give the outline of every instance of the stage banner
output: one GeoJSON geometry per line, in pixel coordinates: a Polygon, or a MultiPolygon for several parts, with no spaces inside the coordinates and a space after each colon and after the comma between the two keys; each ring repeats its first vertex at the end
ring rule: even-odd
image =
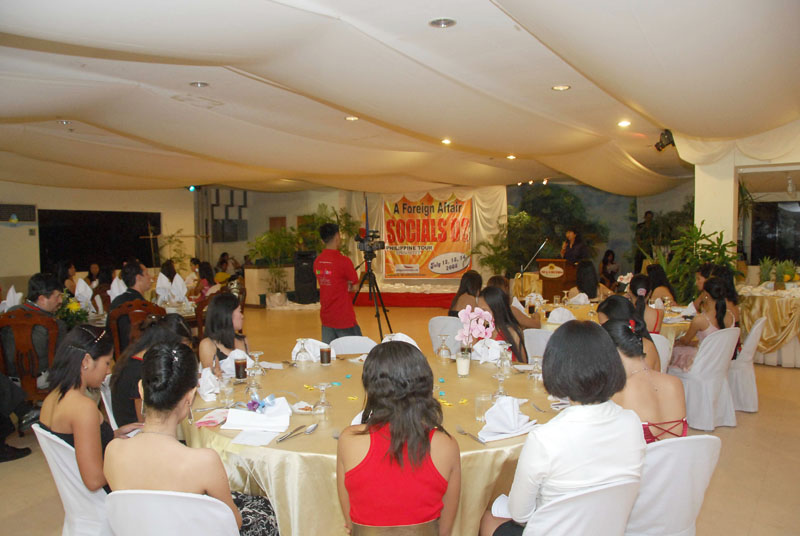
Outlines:
{"type": "Polygon", "coordinates": [[[460,200],[454,194],[445,200],[436,200],[429,192],[417,201],[409,201],[405,196],[398,201],[384,201],[384,219],[386,231],[385,278],[413,278],[424,279],[459,278],[471,266],[471,252],[472,199],[460,200]]]}

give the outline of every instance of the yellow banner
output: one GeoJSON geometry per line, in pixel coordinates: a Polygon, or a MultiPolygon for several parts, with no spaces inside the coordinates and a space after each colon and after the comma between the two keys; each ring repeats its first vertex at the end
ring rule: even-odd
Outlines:
{"type": "Polygon", "coordinates": [[[471,265],[471,243],[472,199],[460,200],[453,195],[446,200],[435,200],[429,193],[417,201],[410,201],[404,197],[398,202],[384,202],[384,212],[386,228],[385,278],[459,278],[471,265]]]}

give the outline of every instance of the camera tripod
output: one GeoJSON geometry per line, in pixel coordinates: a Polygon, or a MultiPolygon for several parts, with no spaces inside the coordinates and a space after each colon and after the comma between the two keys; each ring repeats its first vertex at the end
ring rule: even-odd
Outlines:
{"type": "Polygon", "coordinates": [[[376,256],[375,251],[365,251],[363,264],[365,267],[365,272],[361,278],[358,288],[353,299],[354,306],[358,296],[365,282],[368,282],[368,296],[373,301],[375,308],[375,317],[377,321],[381,340],[383,340],[383,334],[380,315],[382,309],[389,333],[393,333],[388,316],[388,312],[384,304],[380,290],[373,270],[371,266],[372,261],[376,256]],[[379,309],[379,301],[380,303],[380,311],[379,309]]]}

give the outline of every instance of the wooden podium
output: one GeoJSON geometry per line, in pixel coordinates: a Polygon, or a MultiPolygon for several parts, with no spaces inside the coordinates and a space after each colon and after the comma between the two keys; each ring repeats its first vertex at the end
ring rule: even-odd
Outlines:
{"type": "Polygon", "coordinates": [[[548,300],[552,300],[555,295],[563,296],[562,291],[571,289],[576,283],[576,269],[574,264],[568,262],[564,259],[537,259],[539,266],[539,276],[542,283],[542,294],[544,299],[548,300]]]}

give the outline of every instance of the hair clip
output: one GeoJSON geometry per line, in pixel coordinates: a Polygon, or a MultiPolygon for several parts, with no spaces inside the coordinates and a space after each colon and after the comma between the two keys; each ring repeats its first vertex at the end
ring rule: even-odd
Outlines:
{"type": "Polygon", "coordinates": [[[646,288],[638,288],[636,292],[637,296],[641,296],[644,297],[647,293],[647,292],[646,288]]]}
{"type": "Polygon", "coordinates": [[[635,321],[634,319],[630,319],[629,321],[629,325],[631,332],[634,332],[635,330],[635,321]]]}
{"type": "Polygon", "coordinates": [[[177,348],[173,348],[171,351],[171,352],[173,356],[173,362],[176,363],[178,362],[178,357],[179,357],[177,348]]]}
{"type": "Polygon", "coordinates": [[[93,339],[92,344],[96,344],[106,333],[106,329],[103,329],[99,335],[95,335],[95,332],[83,326],[79,326],[80,329],[86,333],[87,333],[94,338],[93,339]]]}

